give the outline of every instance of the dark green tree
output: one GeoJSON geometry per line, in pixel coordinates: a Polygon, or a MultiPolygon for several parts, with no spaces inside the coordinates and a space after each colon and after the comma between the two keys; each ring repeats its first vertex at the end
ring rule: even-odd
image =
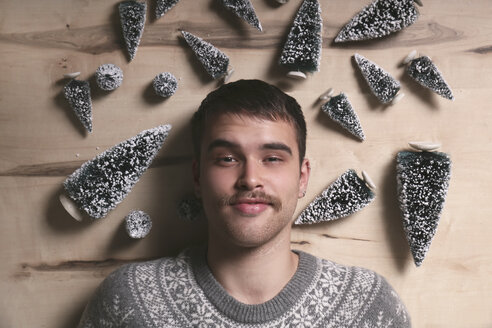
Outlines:
{"type": "Polygon", "coordinates": [[[146,17],[146,11],[147,7],[146,2],[132,1],[124,1],[119,4],[119,12],[123,35],[129,56],[132,61],[137,51],[144,28],[146,17]]]}
{"type": "Polygon", "coordinates": [[[454,100],[453,94],[449,86],[444,79],[442,75],[438,69],[428,56],[422,56],[411,60],[408,64],[407,69],[407,73],[416,81],[423,86],[429,89],[443,97],[450,100],[454,100]]]}
{"type": "Polygon", "coordinates": [[[321,33],[322,29],[321,9],[318,0],[304,0],[297,13],[280,57],[279,64],[293,71],[310,72],[319,71],[322,43],[321,33]]]}
{"type": "Polygon", "coordinates": [[[155,11],[156,19],[160,18],[161,17],[175,5],[180,1],[178,0],[157,0],[156,8],[155,11]]]}
{"type": "Polygon", "coordinates": [[[400,83],[387,72],[377,65],[364,57],[356,53],[354,56],[356,62],[362,74],[369,86],[374,95],[384,104],[391,102],[395,97],[398,93],[400,89],[400,83]]]}
{"type": "Polygon", "coordinates": [[[306,209],[304,209],[295,221],[295,224],[309,224],[334,220],[345,217],[362,209],[375,199],[375,193],[367,186],[365,181],[360,178],[354,170],[349,169],[336,180],[311,202],[306,209]]]}
{"type": "Polygon", "coordinates": [[[424,151],[420,152],[406,151],[402,151],[397,154],[397,190],[400,207],[403,215],[403,226],[416,266],[421,265],[428,251],[437,228],[447,193],[448,189],[451,171],[451,160],[447,154],[439,152],[432,152],[424,151]]]}
{"type": "Polygon", "coordinates": [[[208,73],[215,79],[223,77],[228,73],[229,62],[229,58],[221,51],[215,47],[211,44],[196,36],[190,33],[185,31],[181,31],[184,38],[193,51],[208,73]]]}
{"type": "Polygon", "coordinates": [[[162,125],[155,128],[146,130],[131,138],[116,145],[100,154],[93,159],[85,163],[68,177],[63,184],[68,197],[82,210],[86,212],[92,218],[97,219],[105,217],[109,211],[116,207],[127,195],[141,176],[148,168],[162,146],[171,129],[171,125],[162,125]]]}
{"type": "Polygon", "coordinates": [[[251,0],[221,0],[224,6],[233,12],[239,17],[245,20],[247,23],[256,28],[260,31],[262,31],[262,27],[260,22],[250,1],[251,0]]]}
{"type": "Polygon", "coordinates": [[[330,98],[331,99],[322,106],[322,110],[333,120],[339,124],[350,133],[358,138],[362,141],[365,139],[365,136],[360,123],[359,119],[347,97],[343,92],[338,95],[330,98]]]}
{"type": "Polygon", "coordinates": [[[378,38],[391,34],[411,25],[417,20],[419,13],[414,3],[414,0],[376,0],[356,14],[341,30],[335,38],[335,42],[357,41],[378,38]]]}
{"type": "Polygon", "coordinates": [[[78,118],[86,129],[90,132],[92,132],[92,106],[90,90],[89,82],[72,79],[69,83],[64,86],[63,92],[66,99],[78,118]]]}

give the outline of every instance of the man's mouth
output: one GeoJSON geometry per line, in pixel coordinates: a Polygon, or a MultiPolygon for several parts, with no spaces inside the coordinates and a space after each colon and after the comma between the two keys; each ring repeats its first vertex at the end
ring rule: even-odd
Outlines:
{"type": "Polygon", "coordinates": [[[240,213],[247,216],[254,216],[259,214],[265,211],[272,204],[264,200],[256,199],[239,199],[239,200],[231,204],[234,209],[240,213]]]}
{"type": "Polygon", "coordinates": [[[282,206],[281,205],[281,201],[277,198],[273,196],[267,194],[263,192],[246,192],[242,193],[238,193],[230,196],[223,197],[220,201],[220,206],[230,206],[234,209],[241,214],[248,216],[253,216],[262,213],[270,207],[275,211],[280,211],[282,206]]]}
{"type": "Polygon", "coordinates": [[[232,203],[232,205],[241,204],[260,204],[271,205],[271,204],[268,200],[256,198],[240,198],[232,203]]]}

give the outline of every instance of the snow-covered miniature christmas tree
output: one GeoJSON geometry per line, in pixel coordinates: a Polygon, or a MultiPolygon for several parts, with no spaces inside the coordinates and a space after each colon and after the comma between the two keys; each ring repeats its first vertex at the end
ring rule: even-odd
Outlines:
{"type": "Polygon", "coordinates": [[[358,41],[383,37],[392,33],[399,31],[415,22],[419,16],[419,12],[415,6],[414,0],[376,0],[356,14],[341,30],[335,39],[336,42],[358,41]]]}
{"type": "Polygon", "coordinates": [[[109,91],[113,90],[121,86],[123,79],[123,73],[121,69],[117,66],[113,64],[104,64],[99,66],[95,74],[97,83],[100,88],[104,90],[109,91]]]}
{"type": "Polygon", "coordinates": [[[173,95],[176,91],[178,87],[178,82],[175,76],[168,72],[158,74],[153,81],[153,87],[156,94],[162,97],[169,97],[173,95]]]}
{"type": "Polygon", "coordinates": [[[401,210],[403,214],[403,227],[416,265],[420,266],[424,260],[436,231],[447,193],[451,171],[451,160],[447,154],[433,151],[440,146],[421,143],[411,143],[413,147],[424,151],[402,151],[397,154],[397,191],[401,210]]]}
{"type": "Polygon", "coordinates": [[[358,138],[362,141],[365,139],[365,136],[359,119],[347,97],[343,92],[336,96],[332,97],[333,89],[331,91],[326,97],[330,99],[321,108],[330,118],[339,124],[350,133],[358,138]]]}
{"type": "Polygon", "coordinates": [[[262,31],[262,27],[260,22],[250,1],[251,0],[221,0],[224,6],[233,12],[239,17],[245,20],[249,24],[256,28],[260,31],[262,31]]]}
{"type": "Polygon", "coordinates": [[[180,1],[178,0],[157,0],[156,8],[155,11],[156,19],[157,19],[161,17],[175,5],[180,1]]]}
{"type": "Polygon", "coordinates": [[[374,95],[384,104],[389,103],[397,99],[397,95],[400,89],[400,83],[387,72],[377,65],[364,57],[356,53],[354,56],[356,62],[362,74],[374,95]]]}
{"type": "Polygon", "coordinates": [[[135,239],[139,239],[143,238],[148,235],[152,227],[152,221],[149,215],[144,212],[140,210],[134,210],[128,214],[125,218],[125,227],[127,232],[130,237],[135,239]]]}
{"type": "Polygon", "coordinates": [[[322,29],[321,9],[318,0],[304,0],[297,13],[280,57],[279,64],[291,70],[289,76],[296,77],[301,77],[305,78],[305,73],[319,71],[322,43],[321,33],[322,29]]]}
{"type": "Polygon", "coordinates": [[[131,60],[133,60],[137,50],[144,28],[146,17],[146,9],[147,7],[146,2],[142,2],[130,0],[131,1],[124,1],[119,4],[119,11],[124,40],[131,60]]]}
{"type": "Polygon", "coordinates": [[[193,221],[199,218],[202,213],[202,204],[200,199],[195,196],[191,196],[184,199],[178,204],[178,215],[181,219],[189,221],[193,221]]]}
{"type": "Polygon", "coordinates": [[[67,178],[63,184],[68,197],[82,210],[95,219],[103,218],[111,210],[124,199],[141,176],[148,168],[162,146],[171,129],[171,125],[163,125],[143,131],[137,135],[110,148],[84,164],[67,178]]]}
{"type": "Polygon", "coordinates": [[[309,224],[338,219],[347,216],[360,210],[374,200],[375,194],[370,188],[376,188],[368,176],[364,171],[364,180],[360,178],[354,170],[350,169],[344,173],[309,204],[307,208],[303,210],[297,219],[295,220],[295,224],[309,224]]]}
{"type": "Polygon", "coordinates": [[[203,39],[185,31],[181,31],[184,38],[187,43],[191,48],[208,73],[210,75],[215,79],[223,77],[227,78],[233,72],[229,68],[229,58],[221,51],[215,47],[211,44],[203,40],[203,39]]]}
{"type": "Polygon", "coordinates": [[[70,82],[65,85],[63,91],[65,97],[78,118],[86,129],[90,132],[92,132],[92,106],[89,82],[74,79],[81,73],[77,72],[77,73],[68,74],[65,76],[71,78],[70,82]]]}
{"type": "Polygon", "coordinates": [[[417,55],[417,51],[412,51],[406,58],[404,62],[407,66],[406,70],[409,76],[411,77],[423,86],[433,91],[443,97],[450,100],[455,100],[449,85],[445,81],[438,69],[428,56],[422,56],[415,58],[417,55]]]}

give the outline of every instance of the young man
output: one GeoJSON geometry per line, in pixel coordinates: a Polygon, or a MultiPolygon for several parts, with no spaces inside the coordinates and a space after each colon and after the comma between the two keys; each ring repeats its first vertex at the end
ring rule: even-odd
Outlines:
{"type": "Polygon", "coordinates": [[[306,126],[300,106],[294,99],[273,86],[259,80],[242,80],[224,85],[207,96],[194,116],[192,122],[195,157],[193,168],[196,193],[202,200],[204,212],[208,221],[208,245],[185,250],[177,257],[127,265],[108,276],[101,285],[84,313],[80,327],[379,327],[410,327],[410,319],[403,304],[385,279],[366,269],[342,266],[290,248],[291,225],[298,199],[304,197],[310,173],[309,161],[305,157],[306,126]]]}

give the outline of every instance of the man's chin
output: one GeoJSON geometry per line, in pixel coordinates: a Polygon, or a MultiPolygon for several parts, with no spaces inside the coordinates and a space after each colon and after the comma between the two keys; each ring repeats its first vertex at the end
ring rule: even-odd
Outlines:
{"type": "Polygon", "coordinates": [[[259,248],[267,244],[267,241],[260,240],[254,239],[256,240],[246,239],[235,239],[230,243],[237,249],[251,250],[259,248]]]}
{"type": "Polygon", "coordinates": [[[276,238],[281,234],[283,230],[277,231],[273,231],[267,227],[263,226],[257,226],[251,229],[229,230],[227,233],[228,245],[234,245],[235,247],[249,249],[258,248],[263,246],[269,243],[276,238]]]}

